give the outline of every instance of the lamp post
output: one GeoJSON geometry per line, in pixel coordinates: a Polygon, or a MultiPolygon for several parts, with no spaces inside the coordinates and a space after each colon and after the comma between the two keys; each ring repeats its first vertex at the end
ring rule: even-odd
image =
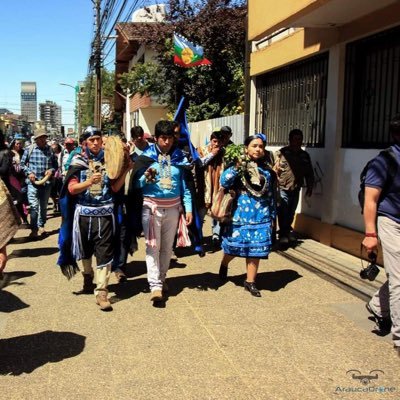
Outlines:
{"type": "Polygon", "coordinates": [[[75,92],[75,114],[74,129],[75,133],[77,133],[79,139],[80,133],[80,119],[79,100],[79,85],[76,85],[74,86],[70,84],[64,83],[58,83],[63,86],[67,86],[73,88],[75,92]]]}

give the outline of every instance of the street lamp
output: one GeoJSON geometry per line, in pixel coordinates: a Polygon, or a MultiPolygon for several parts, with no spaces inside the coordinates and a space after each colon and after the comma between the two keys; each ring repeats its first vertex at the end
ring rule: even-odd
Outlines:
{"type": "Polygon", "coordinates": [[[78,98],[79,92],[79,85],[74,86],[70,84],[60,82],[59,84],[63,86],[67,86],[73,88],[75,92],[75,113],[74,130],[78,137],[79,139],[80,133],[80,119],[79,100],[79,96],[78,98]]]}

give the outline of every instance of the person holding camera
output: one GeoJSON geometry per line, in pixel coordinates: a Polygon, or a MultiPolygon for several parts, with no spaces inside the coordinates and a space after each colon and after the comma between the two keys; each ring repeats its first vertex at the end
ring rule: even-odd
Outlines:
{"type": "Polygon", "coordinates": [[[369,163],[365,181],[365,199],[363,212],[364,216],[365,234],[362,244],[369,255],[376,253],[378,246],[378,237],[382,245],[384,265],[387,277],[387,281],[382,286],[373,296],[366,306],[369,312],[375,317],[377,324],[381,331],[389,331],[391,321],[391,329],[394,346],[400,357],[400,113],[391,122],[389,127],[394,143],[391,147],[397,166],[395,175],[392,179],[389,172],[390,165],[387,158],[380,154],[369,163]]]}

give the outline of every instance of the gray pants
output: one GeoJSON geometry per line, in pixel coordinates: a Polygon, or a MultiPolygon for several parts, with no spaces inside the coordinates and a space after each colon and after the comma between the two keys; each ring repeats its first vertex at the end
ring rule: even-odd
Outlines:
{"type": "Polygon", "coordinates": [[[370,301],[370,305],[375,313],[383,318],[391,316],[392,324],[392,333],[395,346],[400,346],[400,224],[386,217],[380,216],[378,219],[378,231],[383,251],[384,266],[388,280],[382,286],[374,295],[370,301]]]}

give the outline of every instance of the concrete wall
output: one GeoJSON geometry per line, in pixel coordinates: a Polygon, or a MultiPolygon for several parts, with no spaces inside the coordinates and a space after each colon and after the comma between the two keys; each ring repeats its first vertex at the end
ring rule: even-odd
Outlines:
{"type": "Polygon", "coordinates": [[[154,136],[154,131],[155,125],[158,121],[162,119],[166,119],[166,109],[162,108],[144,108],[139,110],[139,124],[144,130],[146,132],[150,133],[154,136]]]}

